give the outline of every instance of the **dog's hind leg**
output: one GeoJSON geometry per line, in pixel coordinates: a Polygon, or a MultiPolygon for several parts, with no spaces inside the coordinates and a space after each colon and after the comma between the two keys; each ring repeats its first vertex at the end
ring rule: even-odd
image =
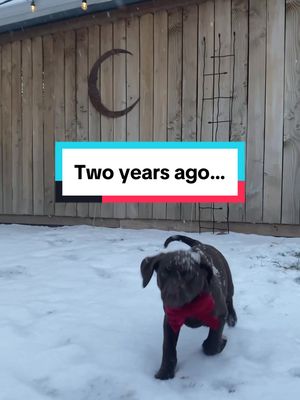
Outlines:
{"type": "Polygon", "coordinates": [[[236,312],[233,305],[233,301],[232,297],[228,300],[227,301],[227,310],[228,308],[227,322],[228,326],[233,327],[235,326],[237,321],[237,317],[236,312]]]}

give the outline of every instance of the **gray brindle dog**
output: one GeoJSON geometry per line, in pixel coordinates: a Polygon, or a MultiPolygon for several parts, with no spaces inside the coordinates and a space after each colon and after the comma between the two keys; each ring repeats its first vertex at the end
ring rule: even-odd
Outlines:
{"type": "Polygon", "coordinates": [[[168,237],[164,244],[165,249],[172,241],[179,241],[189,245],[192,249],[175,251],[167,253],[161,253],[155,256],[145,258],[141,264],[141,272],[143,280],[143,287],[147,286],[155,270],[157,274],[157,284],[160,290],[165,312],[163,328],[164,332],[162,364],[155,377],[162,380],[174,378],[177,361],[176,347],[180,328],[174,329],[171,320],[171,315],[175,314],[175,323],[177,318],[176,313],[171,314],[167,311],[182,310],[198,301],[201,309],[202,296],[206,295],[213,307],[211,318],[218,319],[218,327],[213,328],[198,317],[187,317],[183,322],[186,326],[194,328],[204,325],[210,326],[208,337],[203,343],[203,350],[206,355],[214,355],[219,353],[224,349],[227,340],[222,335],[225,323],[232,327],[237,323],[237,317],[233,305],[234,286],[229,266],[224,256],[215,248],[188,237],[180,235],[168,237]]]}

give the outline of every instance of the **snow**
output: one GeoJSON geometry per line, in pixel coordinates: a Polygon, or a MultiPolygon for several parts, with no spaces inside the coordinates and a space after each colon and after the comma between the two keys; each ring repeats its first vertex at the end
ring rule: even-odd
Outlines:
{"type": "MultiPolygon", "coordinates": [[[[256,398],[278,400],[297,397],[300,391],[300,238],[290,239],[237,234],[215,235],[209,233],[188,235],[221,249],[230,263],[235,284],[235,305],[239,320],[235,328],[226,327],[227,345],[222,354],[207,358],[201,351],[201,344],[207,334],[207,328],[194,329],[182,328],[178,346],[178,369],[175,379],[168,381],[157,381],[153,376],[159,366],[161,357],[163,309],[155,279],[143,290],[139,269],[142,258],[161,252],[164,241],[172,232],[149,230],[137,231],[80,226],[55,228],[2,225],[0,229],[0,249],[1,253],[0,282],[0,400],[7,400],[99,400],[202,399],[211,400],[228,399],[251,400],[256,398]]],[[[183,243],[172,243],[169,250],[188,249],[183,243]]]]}

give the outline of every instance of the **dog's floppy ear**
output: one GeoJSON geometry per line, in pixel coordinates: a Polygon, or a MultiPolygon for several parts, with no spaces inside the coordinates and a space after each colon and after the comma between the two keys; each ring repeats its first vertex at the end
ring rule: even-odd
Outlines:
{"type": "Polygon", "coordinates": [[[140,267],[141,273],[143,280],[143,288],[145,288],[151,280],[154,270],[157,270],[160,259],[160,254],[156,256],[150,257],[146,257],[142,262],[140,267]]]}

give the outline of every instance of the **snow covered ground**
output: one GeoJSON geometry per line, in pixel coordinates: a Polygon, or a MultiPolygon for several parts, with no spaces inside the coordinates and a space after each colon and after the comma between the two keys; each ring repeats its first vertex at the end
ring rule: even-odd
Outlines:
{"type": "MultiPolygon", "coordinates": [[[[228,342],[224,352],[214,357],[207,357],[201,353],[201,344],[207,334],[207,328],[196,329],[182,328],[178,346],[178,371],[174,380],[161,382],[154,379],[153,375],[159,366],[161,357],[163,311],[155,280],[142,290],[139,268],[141,260],[162,250],[162,243],[172,233],[152,230],[141,231],[84,227],[48,228],[44,227],[2,226],[0,232],[0,400],[103,400],[202,399],[277,400],[297,398],[300,392],[300,239],[289,239],[237,234],[221,235],[203,234],[190,236],[215,246],[221,250],[230,262],[236,288],[235,305],[239,318],[237,326],[232,329],[226,327],[228,342]]],[[[183,244],[172,243],[169,249],[186,248],[183,244]]]]}

